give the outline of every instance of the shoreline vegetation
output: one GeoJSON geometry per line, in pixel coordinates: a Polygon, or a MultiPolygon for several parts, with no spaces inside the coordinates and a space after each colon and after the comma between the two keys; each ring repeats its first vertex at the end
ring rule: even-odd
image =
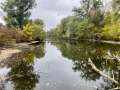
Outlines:
{"type": "Polygon", "coordinates": [[[71,16],[66,17],[62,19],[60,23],[54,28],[49,31],[48,34],[50,37],[63,38],[63,39],[65,38],[69,39],[74,38],[79,41],[79,40],[83,39],[87,40],[86,39],[94,41],[102,42],[104,43],[119,44],[120,40],[120,6],[120,0],[112,0],[109,2],[110,4],[109,8],[104,2],[103,0],[81,0],[80,2],[80,6],[73,9],[73,13],[75,13],[71,16]]]}
{"type": "Polygon", "coordinates": [[[103,1],[101,0],[81,0],[80,3],[81,4],[79,7],[75,7],[73,10],[74,13],[73,16],[69,16],[63,19],[60,24],[59,24],[54,28],[46,33],[44,30],[44,21],[39,18],[38,18],[34,20],[30,19],[31,14],[31,10],[33,9],[36,4],[35,0],[31,0],[25,1],[26,0],[16,2],[15,0],[11,2],[11,0],[6,0],[6,1],[2,3],[1,8],[6,14],[6,16],[4,18],[6,25],[4,25],[0,24],[0,47],[12,47],[12,46],[25,48],[29,47],[29,44],[32,44],[42,42],[45,40],[47,34],[47,37],[59,38],[64,40],[64,39],[80,41],[81,40],[89,41],[94,42],[106,43],[111,44],[118,44],[120,45],[120,7],[120,1],[118,0],[111,0],[111,7],[106,10],[102,8],[107,8],[103,1]],[[22,10],[21,8],[22,6],[22,10]]]}
{"type": "Polygon", "coordinates": [[[55,39],[56,41],[56,39],[61,40],[65,41],[63,40],[69,41],[73,41],[73,40],[78,42],[81,41],[86,41],[96,43],[100,43],[113,44],[120,45],[120,41],[110,40],[102,40],[90,39],[78,39],[80,40],[73,38],[57,38],[49,37],[54,40],[55,39]]]}
{"type": "Polygon", "coordinates": [[[34,19],[34,20],[30,18],[31,14],[31,10],[36,6],[36,1],[34,0],[27,0],[17,1],[16,3],[16,0],[12,1],[11,0],[7,0],[1,3],[1,7],[0,7],[3,12],[7,14],[4,17],[5,25],[2,25],[2,23],[0,23],[0,47],[11,47],[15,45],[19,44],[23,45],[23,47],[28,45],[26,44],[31,44],[43,42],[45,38],[44,24],[43,20],[42,20],[39,18],[34,19]]]}
{"type": "MultiPolygon", "coordinates": [[[[8,44],[8,47],[0,47],[1,48],[0,53],[0,61],[3,60],[4,60],[10,57],[14,54],[22,52],[22,50],[31,48],[35,48],[36,47],[32,45],[35,45],[39,43],[39,41],[34,41],[30,42],[25,42],[13,44],[10,48],[8,44]]],[[[95,42],[102,43],[111,44],[115,44],[120,45],[120,41],[115,41],[101,40],[87,39],[82,39],[78,41],[85,41],[92,42],[97,43],[95,42]]],[[[79,40],[73,39],[61,39],[64,40],[72,40],[77,41],[79,40]]]]}
{"type": "MultiPolygon", "coordinates": [[[[32,48],[32,49],[36,47],[32,45],[36,44],[35,45],[39,43],[39,41],[33,41],[31,42],[23,42],[25,43],[21,42],[23,43],[17,43],[12,45],[14,46],[10,47],[0,47],[1,48],[0,53],[0,61],[2,61],[6,59],[11,57],[13,55],[21,52],[25,49],[28,49],[32,48]]],[[[102,43],[111,44],[115,44],[120,45],[120,41],[115,41],[101,40],[87,39],[82,39],[79,41],[87,41],[97,43],[95,42],[102,43]]],[[[63,39],[66,40],[73,40],[77,41],[79,40],[73,39],[63,39]]]]}
{"type": "MultiPolygon", "coordinates": [[[[79,41],[84,41],[95,42],[102,43],[111,44],[115,44],[120,45],[120,41],[107,40],[101,40],[89,39],[82,39],[79,41]]],[[[75,40],[75,39],[74,38],[74,40],[75,40]]]]}
{"type": "MultiPolygon", "coordinates": [[[[74,16],[69,16],[60,21],[62,22],[61,23],[51,30],[47,32],[48,37],[53,37],[67,39],[65,38],[70,39],[75,38],[75,40],[86,40],[94,42],[108,43],[113,44],[120,44],[120,22],[119,18],[120,16],[119,11],[120,11],[119,7],[120,5],[120,1],[118,0],[113,0],[109,3],[111,3],[110,9],[105,10],[102,8],[106,8],[106,6],[102,0],[81,0],[80,3],[81,4],[80,6],[73,9],[74,14],[72,15],[74,16]]],[[[31,13],[30,11],[33,9],[36,4],[35,0],[30,0],[16,3],[16,1],[11,2],[11,0],[6,0],[6,1],[2,3],[2,7],[1,9],[6,13],[6,17],[5,15],[4,19],[6,23],[6,25],[5,26],[1,24],[0,29],[0,46],[8,46],[16,43],[30,43],[34,41],[38,41],[40,42],[44,41],[46,36],[46,32],[44,30],[44,21],[39,18],[38,18],[34,20],[30,19],[31,13]],[[24,8],[22,9],[26,8],[25,10],[21,10],[21,6],[24,8]],[[21,14],[20,16],[19,14],[20,12],[21,14]],[[18,14],[16,14],[17,11],[18,14]],[[13,6],[14,4],[14,8],[13,6]]]]}

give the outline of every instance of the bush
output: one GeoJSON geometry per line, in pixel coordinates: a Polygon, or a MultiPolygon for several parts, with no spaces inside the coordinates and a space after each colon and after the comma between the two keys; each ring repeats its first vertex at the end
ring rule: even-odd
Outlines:
{"type": "Polygon", "coordinates": [[[34,20],[36,21],[31,24],[27,24],[24,26],[23,27],[23,34],[24,38],[26,41],[30,41],[35,40],[40,41],[44,40],[45,36],[45,33],[43,29],[43,24],[38,21],[40,20],[34,20]]]}
{"type": "Polygon", "coordinates": [[[102,39],[111,40],[117,40],[115,41],[120,40],[120,23],[118,22],[113,22],[115,23],[105,25],[101,34],[102,39]]]}
{"type": "Polygon", "coordinates": [[[23,35],[26,41],[31,41],[32,39],[32,25],[28,23],[29,24],[24,25],[23,28],[23,35]]]}
{"type": "Polygon", "coordinates": [[[42,41],[44,40],[45,36],[45,32],[44,32],[42,27],[38,25],[34,24],[33,23],[32,30],[32,34],[33,32],[32,36],[33,40],[42,41]]]}
{"type": "Polygon", "coordinates": [[[23,30],[22,30],[18,28],[14,28],[0,27],[0,45],[4,45],[9,43],[13,44],[11,43],[15,42],[13,43],[17,42],[15,43],[25,42],[29,42],[33,40],[41,41],[44,40],[45,36],[45,33],[43,29],[43,24],[42,20],[36,19],[38,20],[34,20],[36,21],[32,23],[29,23],[23,26],[23,30]]]}
{"type": "Polygon", "coordinates": [[[0,46],[2,46],[6,45],[4,46],[11,45],[14,43],[15,43],[15,39],[14,39],[10,36],[7,35],[3,33],[0,33],[0,46]]]}
{"type": "Polygon", "coordinates": [[[21,40],[21,35],[20,34],[16,29],[12,28],[1,27],[0,30],[0,45],[8,45],[12,44],[16,42],[20,42],[21,40]]]}

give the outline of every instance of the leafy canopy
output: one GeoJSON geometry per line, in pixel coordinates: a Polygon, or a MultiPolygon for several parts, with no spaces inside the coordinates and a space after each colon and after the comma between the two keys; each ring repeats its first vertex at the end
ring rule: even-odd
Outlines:
{"type": "Polygon", "coordinates": [[[7,0],[3,3],[2,4],[2,9],[6,14],[5,20],[7,25],[7,26],[12,27],[18,27],[23,28],[21,27],[29,21],[29,18],[31,14],[31,10],[34,6],[35,4],[35,0],[7,0]]]}

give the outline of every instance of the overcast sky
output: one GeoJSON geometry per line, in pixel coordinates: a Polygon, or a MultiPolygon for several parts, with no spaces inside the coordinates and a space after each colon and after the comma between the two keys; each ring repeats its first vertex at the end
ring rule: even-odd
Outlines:
{"type": "Polygon", "coordinates": [[[44,20],[46,27],[46,29],[49,29],[55,27],[55,25],[59,23],[62,18],[72,14],[72,10],[74,6],[78,6],[79,5],[79,1],[81,0],[37,0],[37,7],[33,10],[32,14],[32,18],[37,18],[39,17],[44,20]]]}

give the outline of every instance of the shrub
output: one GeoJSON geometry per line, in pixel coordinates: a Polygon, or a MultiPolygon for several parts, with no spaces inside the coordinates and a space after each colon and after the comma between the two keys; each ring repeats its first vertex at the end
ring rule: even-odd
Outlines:
{"type": "Polygon", "coordinates": [[[33,32],[32,30],[33,35],[32,36],[33,40],[42,41],[44,40],[45,36],[45,32],[44,32],[42,27],[38,25],[34,24],[33,24],[32,28],[33,32]]]}
{"type": "Polygon", "coordinates": [[[37,20],[36,22],[31,24],[27,24],[24,26],[23,27],[23,34],[24,40],[29,41],[35,40],[40,41],[44,40],[45,36],[45,33],[43,29],[43,24],[41,25],[37,20]]]}
{"type": "Polygon", "coordinates": [[[0,30],[0,45],[8,45],[9,43],[9,45],[14,43],[18,41],[16,40],[19,40],[21,38],[18,39],[19,35],[20,36],[18,32],[18,31],[13,28],[11,28],[1,27],[0,30]]]}
{"type": "Polygon", "coordinates": [[[28,23],[29,24],[24,25],[23,28],[23,33],[24,39],[25,37],[27,41],[31,41],[32,39],[32,25],[28,23]]]}
{"type": "Polygon", "coordinates": [[[6,33],[0,33],[0,46],[4,46],[5,44],[5,46],[10,45],[14,44],[12,43],[16,41],[9,35],[4,34],[6,33]]]}
{"type": "Polygon", "coordinates": [[[115,22],[111,24],[107,24],[105,25],[101,34],[102,39],[111,40],[117,40],[115,41],[120,40],[120,23],[119,22],[115,22]]]}

